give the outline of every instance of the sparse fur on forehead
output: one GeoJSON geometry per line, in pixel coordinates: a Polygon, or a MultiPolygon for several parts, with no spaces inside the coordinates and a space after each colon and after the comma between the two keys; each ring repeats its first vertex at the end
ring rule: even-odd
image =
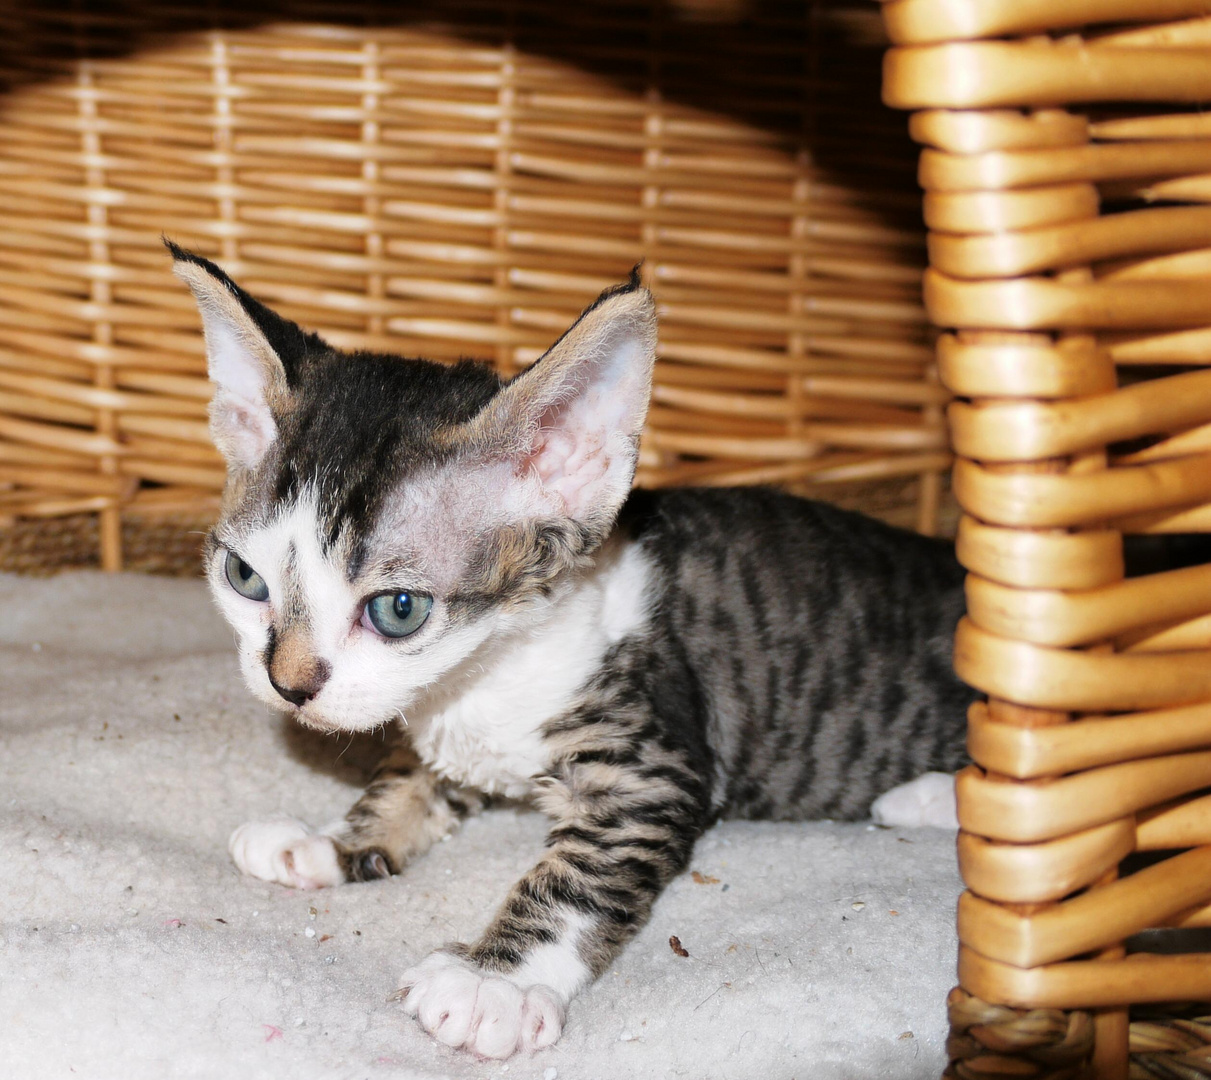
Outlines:
{"type": "Polygon", "coordinates": [[[372,526],[384,497],[410,474],[452,455],[433,436],[470,420],[499,390],[503,382],[487,365],[468,360],[452,365],[365,351],[346,353],[331,346],[315,333],[307,333],[254,299],[213,262],[165,241],[177,262],[178,274],[191,285],[203,311],[246,337],[261,334],[282,368],[284,387],[266,398],[276,437],[266,454],[252,469],[236,469],[230,479],[226,511],[263,516],[279,503],[294,504],[306,493],[315,498],[317,515],[326,543],[334,543],[341,532],[363,533],[372,526]]]}
{"type": "Polygon", "coordinates": [[[538,482],[532,477],[508,477],[513,467],[508,461],[482,462],[464,457],[432,466],[408,477],[391,496],[370,534],[360,539],[356,559],[349,563],[349,573],[385,581],[413,574],[446,599],[457,616],[473,616],[490,607],[521,601],[549,590],[551,582],[564,571],[585,565],[592,543],[588,530],[552,511],[549,517],[531,518],[526,511],[536,503],[538,482]]]}
{"type": "Polygon", "coordinates": [[[344,354],[328,348],[303,365],[293,408],[279,421],[281,438],[267,465],[273,477],[272,500],[293,502],[307,485],[314,486],[321,525],[330,544],[345,530],[364,535],[378,518],[385,498],[413,475],[450,457],[452,452],[434,439],[436,433],[470,419],[494,396],[502,382],[488,366],[468,361],[449,366],[422,360],[367,353],[344,354]]]}
{"type": "Polygon", "coordinates": [[[464,360],[452,365],[369,352],[344,353],[270,311],[210,261],[170,245],[179,275],[193,290],[203,316],[211,374],[217,384],[211,427],[229,465],[220,531],[231,547],[260,529],[281,536],[281,521],[312,529],[325,558],[349,580],[413,586],[420,580],[466,613],[544,593],[561,573],[579,567],[606,538],[630,486],[649,394],[655,339],[654,305],[636,275],[600,296],[533,366],[506,383],[486,365],[464,360]]]}
{"type": "Polygon", "coordinates": [[[321,539],[327,547],[341,546],[350,560],[362,561],[364,541],[383,515],[384,504],[407,487],[409,478],[421,477],[454,456],[455,451],[434,441],[434,433],[472,417],[501,386],[499,379],[487,366],[467,361],[452,366],[369,353],[343,354],[325,346],[300,363],[296,390],[289,408],[276,417],[278,438],[255,471],[230,478],[223,518],[263,523],[303,499],[312,501],[321,539]]]}

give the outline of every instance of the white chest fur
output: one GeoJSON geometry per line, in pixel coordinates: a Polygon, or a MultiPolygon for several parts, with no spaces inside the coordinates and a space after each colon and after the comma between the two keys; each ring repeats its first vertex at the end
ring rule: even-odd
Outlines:
{"type": "Polygon", "coordinates": [[[424,708],[412,710],[407,720],[413,744],[427,766],[455,781],[491,793],[519,799],[530,792],[533,779],[549,769],[549,752],[540,733],[544,724],[568,712],[612,645],[646,623],[652,599],[652,567],[646,554],[634,544],[615,543],[600,552],[596,566],[537,613],[527,613],[524,622],[506,628],[459,669],[449,674],[424,708]]]}

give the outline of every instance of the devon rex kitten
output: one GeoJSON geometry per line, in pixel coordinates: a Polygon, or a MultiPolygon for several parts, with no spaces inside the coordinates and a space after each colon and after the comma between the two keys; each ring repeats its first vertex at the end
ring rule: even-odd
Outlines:
{"type": "MultiPolygon", "coordinates": [[[[438,1041],[491,1058],[548,1045],[559,1037],[569,1000],[604,970],[645,921],[661,888],[686,867],[695,838],[720,815],[785,819],[865,817],[875,796],[933,769],[952,771],[963,762],[965,710],[973,695],[951,672],[951,633],[962,611],[961,571],[948,547],[836,509],[766,490],[630,491],[652,380],[656,327],[652,298],[636,281],[606,291],[532,368],[506,383],[487,367],[341,352],[262,306],[207,260],[169,245],[202,313],[212,381],[211,432],[229,467],[220,521],[209,537],[205,566],[218,604],[237,632],[243,674],[255,695],[319,731],[361,731],[406,718],[410,748],[389,758],[343,821],[316,832],[291,819],[245,824],[231,836],[231,855],[245,874],[308,889],[395,874],[494,794],[528,799],[553,819],[545,854],[510,893],[478,942],[437,951],[402,975],[402,1004],[438,1041]]],[[[903,824],[920,818],[919,782],[909,812],[886,811],[903,824]]]]}

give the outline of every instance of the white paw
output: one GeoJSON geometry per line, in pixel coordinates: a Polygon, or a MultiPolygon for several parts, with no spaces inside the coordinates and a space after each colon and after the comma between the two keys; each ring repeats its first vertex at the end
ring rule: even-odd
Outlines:
{"type": "Polygon", "coordinates": [[[540,984],[522,988],[503,977],[484,973],[468,962],[445,952],[435,952],[402,975],[400,988],[406,1013],[415,1017],[425,1030],[444,1045],[465,1049],[484,1058],[504,1059],[518,1050],[532,1051],[550,1046],[560,1037],[565,1014],[564,1003],[554,990],[540,984]]]}
{"type": "Polygon", "coordinates": [[[955,778],[951,773],[929,772],[909,782],[893,788],[876,799],[871,808],[871,816],[874,822],[881,825],[914,827],[929,826],[952,829],[958,829],[955,790],[955,778]]]}
{"type": "Polygon", "coordinates": [[[229,838],[228,851],[241,873],[298,889],[314,889],[341,884],[346,880],[338,860],[335,845],[329,836],[313,833],[303,822],[283,816],[269,820],[245,823],[237,828],[229,838]]]}

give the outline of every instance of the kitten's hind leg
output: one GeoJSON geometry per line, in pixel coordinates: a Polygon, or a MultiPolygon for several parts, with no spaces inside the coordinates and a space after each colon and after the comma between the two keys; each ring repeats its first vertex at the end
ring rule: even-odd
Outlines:
{"type": "Polygon", "coordinates": [[[422,766],[410,748],[400,746],[383,761],[363,795],[343,819],[316,832],[294,818],[283,817],[246,823],[235,830],[229,841],[229,851],[237,867],[245,874],[296,888],[311,889],[389,876],[457,827],[463,818],[483,807],[480,794],[447,783],[422,766]]]}
{"type": "Polygon", "coordinates": [[[928,826],[952,829],[958,829],[954,774],[938,772],[928,772],[908,782],[891,789],[875,800],[871,807],[871,818],[877,824],[888,826],[919,827],[928,826]]]}

